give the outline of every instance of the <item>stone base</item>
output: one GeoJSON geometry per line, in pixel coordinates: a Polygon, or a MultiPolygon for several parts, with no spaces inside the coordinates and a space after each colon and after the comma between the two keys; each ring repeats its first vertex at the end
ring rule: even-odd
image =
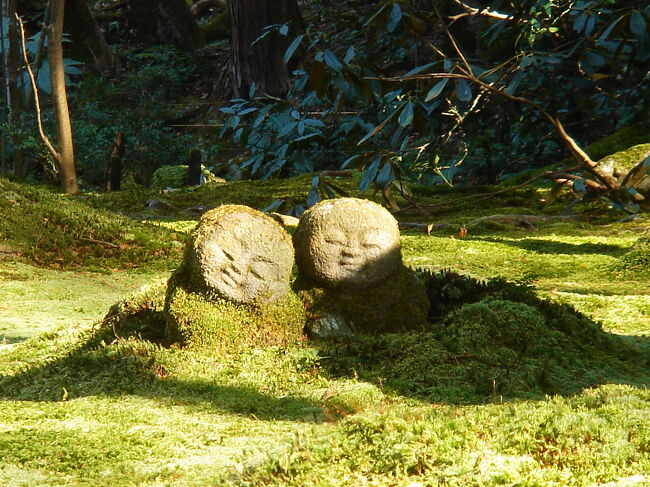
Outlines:
{"type": "Polygon", "coordinates": [[[426,328],[429,303],[423,284],[412,269],[403,266],[385,281],[372,287],[358,290],[352,287],[326,289],[303,277],[298,279],[295,284],[296,292],[305,304],[310,324],[308,330],[314,328],[311,324],[317,325],[333,316],[357,332],[364,333],[402,332],[412,330],[420,330],[426,328]]]}

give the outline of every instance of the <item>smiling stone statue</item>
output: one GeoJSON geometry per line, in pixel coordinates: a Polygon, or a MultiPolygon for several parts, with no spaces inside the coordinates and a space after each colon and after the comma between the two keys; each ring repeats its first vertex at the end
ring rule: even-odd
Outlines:
{"type": "Polygon", "coordinates": [[[295,287],[310,313],[307,331],[318,338],[344,336],[354,330],[372,332],[408,330],[423,326],[428,310],[428,299],[422,285],[413,271],[403,265],[401,256],[400,235],[397,222],[386,209],[371,201],[353,198],[342,198],[322,201],[303,214],[293,237],[299,274],[295,287]]]}
{"type": "Polygon", "coordinates": [[[286,294],[289,289],[289,280],[293,264],[293,250],[290,239],[286,233],[275,221],[263,214],[246,207],[235,205],[228,205],[206,213],[195,233],[190,257],[199,275],[201,275],[206,285],[218,295],[237,303],[266,303],[276,300],[286,294]]]}
{"type": "Polygon", "coordinates": [[[327,200],[315,206],[303,215],[295,235],[296,259],[300,270],[312,279],[327,287],[352,286],[359,288],[366,288],[385,280],[399,269],[401,262],[399,231],[397,223],[391,214],[381,206],[367,200],[351,198],[342,198],[335,200],[327,200]]]}
{"type": "Polygon", "coordinates": [[[181,265],[169,280],[165,307],[168,339],[185,345],[229,349],[252,345],[280,344],[300,339],[304,322],[304,308],[290,287],[290,280],[294,259],[294,253],[291,239],[281,226],[268,216],[249,207],[237,205],[225,205],[205,213],[188,240],[185,256],[181,265]]]}

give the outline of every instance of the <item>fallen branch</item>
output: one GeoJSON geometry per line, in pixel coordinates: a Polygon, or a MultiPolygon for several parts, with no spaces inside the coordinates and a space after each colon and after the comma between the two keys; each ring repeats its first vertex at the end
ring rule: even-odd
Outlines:
{"type": "Polygon", "coordinates": [[[82,237],[81,240],[86,241],[93,243],[102,245],[113,248],[119,249],[121,248],[119,245],[108,242],[95,239],[88,237],[82,237]]]}
{"type": "Polygon", "coordinates": [[[520,225],[522,224],[543,223],[559,221],[583,221],[588,219],[582,215],[525,215],[494,215],[483,217],[473,220],[466,225],[469,227],[474,226],[486,222],[495,222],[505,224],[520,225]]]}

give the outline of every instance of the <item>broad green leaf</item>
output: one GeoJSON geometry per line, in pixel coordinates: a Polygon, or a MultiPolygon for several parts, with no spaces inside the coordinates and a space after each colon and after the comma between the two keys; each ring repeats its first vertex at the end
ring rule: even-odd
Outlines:
{"type": "Polygon", "coordinates": [[[437,83],[430,89],[425,98],[425,102],[428,102],[434,99],[440,95],[449,81],[449,78],[445,78],[437,83]]]}
{"type": "Polygon", "coordinates": [[[346,168],[349,164],[355,160],[360,157],[360,154],[355,154],[347,159],[341,164],[340,169],[342,170],[346,168]]]}
{"type": "Polygon", "coordinates": [[[402,17],[402,11],[399,3],[395,2],[393,5],[391,12],[389,16],[386,28],[388,32],[393,32],[399,25],[401,21],[402,17]]]}
{"type": "Polygon", "coordinates": [[[457,99],[464,102],[468,102],[472,100],[473,94],[468,82],[464,79],[456,80],[455,86],[456,95],[457,99]]]}
{"type": "Polygon", "coordinates": [[[274,199],[268,206],[262,210],[265,213],[267,213],[274,210],[278,208],[284,203],[284,199],[274,199]]]}
{"type": "Polygon", "coordinates": [[[255,96],[256,88],[256,84],[257,83],[253,82],[250,87],[249,90],[249,98],[251,99],[255,96]]]}
{"type": "Polygon", "coordinates": [[[306,200],[307,207],[310,207],[316,204],[321,200],[320,196],[316,187],[312,187],[309,191],[307,195],[306,200]]]}
{"type": "Polygon", "coordinates": [[[630,30],[638,37],[639,37],[646,33],[646,22],[642,14],[638,11],[633,11],[630,17],[629,24],[630,30]]]}
{"type": "Polygon", "coordinates": [[[436,63],[429,63],[415,68],[403,75],[403,77],[408,77],[424,71],[434,65],[436,63]]]}
{"type": "Polygon", "coordinates": [[[585,27],[588,16],[586,13],[580,13],[582,14],[578,15],[574,23],[573,28],[577,33],[581,33],[585,27]]]}
{"type": "Polygon", "coordinates": [[[414,114],[414,106],[412,102],[408,101],[402,110],[399,117],[398,121],[399,125],[403,127],[407,127],[413,122],[414,114]]]}
{"type": "Polygon", "coordinates": [[[401,113],[401,110],[398,108],[389,115],[383,122],[376,126],[371,129],[356,145],[360,145],[373,136],[380,132],[398,113],[401,113]]]}
{"type": "Polygon", "coordinates": [[[300,35],[294,39],[287,49],[284,56],[283,60],[286,65],[296,50],[298,48],[304,37],[304,34],[300,35]]]}
{"type": "Polygon", "coordinates": [[[324,54],[324,58],[325,62],[330,68],[331,69],[335,71],[342,71],[340,70],[344,67],[343,66],[336,56],[330,51],[325,51],[324,54]]]}
{"type": "Polygon", "coordinates": [[[355,56],[356,55],[356,51],[354,47],[350,46],[347,50],[343,60],[345,64],[349,64],[355,56]]]}
{"type": "Polygon", "coordinates": [[[282,24],[279,28],[278,30],[281,35],[286,36],[288,33],[289,28],[287,24],[282,24]]]}
{"type": "Polygon", "coordinates": [[[378,170],[379,165],[382,161],[382,157],[378,155],[373,161],[369,167],[365,171],[361,182],[359,188],[362,192],[366,190],[375,178],[378,170]]]}
{"type": "Polygon", "coordinates": [[[381,170],[377,176],[376,181],[380,188],[385,188],[393,181],[395,177],[392,165],[389,161],[383,165],[381,170]]]}
{"type": "Polygon", "coordinates": [[[602,45],[607,39],[614,29],[618,24],[624,17],[625,16],[621,16],[613,22],[605,29],[596,42],[596,45],[602,45]]]}

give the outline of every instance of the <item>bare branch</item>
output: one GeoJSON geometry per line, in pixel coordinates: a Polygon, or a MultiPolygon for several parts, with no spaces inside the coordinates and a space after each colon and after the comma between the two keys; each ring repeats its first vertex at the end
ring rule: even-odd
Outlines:
{"type": "Polygon", "coordinates": [[[35,107],[37,118],[37,124],[40,136],[43,142],[57,162],[60,158],[59,154],[53,146],[43,129],[40,104],[37,85],[28,57],[26,49],[24,26],[21,18],[16,14],[21,36],[21,42],[23,58],[31,83],[34,94],[35,107]]]}

